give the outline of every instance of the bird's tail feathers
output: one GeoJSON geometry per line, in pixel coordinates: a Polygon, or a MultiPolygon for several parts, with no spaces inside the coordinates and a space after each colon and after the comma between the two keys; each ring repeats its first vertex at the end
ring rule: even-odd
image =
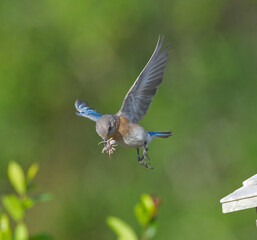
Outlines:
{"type": "Polygon", "coordinates": [[[172,132],[170,131],[155,131],[151,132],[148,132],[149,135],[153,138],[158,137],[162,138],[166,138],[172,135],[172,132]]]}

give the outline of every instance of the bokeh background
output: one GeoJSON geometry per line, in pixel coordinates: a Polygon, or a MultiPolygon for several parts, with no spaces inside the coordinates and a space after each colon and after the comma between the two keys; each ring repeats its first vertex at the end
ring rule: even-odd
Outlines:
{"type": "Polygon", "coordinates": [[[155,194],[163,200],[158,219],[159,228],[156,239],[256,239],[255,214],[254,209],[224,215],[221,211],[220,199],[241,186],[241,182],[256,173],[257,161],[257,66],[257,2],[253,0],[192,0],[132,1],[55,0],[16,1],[0,0],[0,7],[0,194],[13,191],[7,181],[6,167],[12,158],[26,168],[35,160],[41,166],[37,182],[41,190],[51,192],[55,197],[50,203],[42,204],[29,212],[27,222],[31,233],[45,231],[54,235],[56,240],[116,239],[104,220],[110,215],[120,217],[140,232],[133,213],[133,208],[142,193],[155,194]],[[165,34],[165,45],[169,42],[174,51],[168,64],[163,81],[147,115],[140,123],[148,130],[174,130],[174,136],[168,139],[158,139],[151,143],[149,152],[154,171],[141,167],[137,162],[136,150],[119,147],[111,159],[101,153],[102,146],[96,145],[100,140],[95,131],[95,124],[88,119],[80,118],[75,115],[74,101],[79,97],[103,114],[117,112],[126,93],[152,54],[159,34],[165,34]]]}

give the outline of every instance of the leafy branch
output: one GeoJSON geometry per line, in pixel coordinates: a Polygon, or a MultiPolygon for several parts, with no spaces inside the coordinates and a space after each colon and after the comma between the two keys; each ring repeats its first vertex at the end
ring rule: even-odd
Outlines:
{"type": "Polygon", "coordinates": [[[15,161],[11,161],[8,166],[8,178],[16,193],[12,194],[5,195],[1,197],[2,206],[0,208],[0,240],[49,240],[53,238],[47,234],[41,234],[29,237],[28,229],[24,221],[25,215],[27,210],[31,208],[39,202],[43,202],[47,201],[51,199],[51,195],[48,193],[43,193],[38,195],[30,196],[29,193],[34,186],[33,181],[39,169],[39,167],[37,163],[32,164],[28,170],[25,177],[24,171],[21,166],[15,161]],[[15,224],[14,231],[12,231],[10,221],[10,217],[15,224]]]}
{"type": "Polygon", "coordinates": [[[157,225],[156,218],[158,213],[158,209],[160,204],[160,199],[156,197],[151,196],[147,194],[143,194],[139,203],[137,203],[134,209],[134,211],[136,218],[138,222],[141,226],[142,227],[142,231],[141,238],[138,238],[138,237],[135,232],[127,223],[120,219],[116,217],[110,216],[107,219],[107,223],[110,228],[114,231],[118,238],[118,240],[149,240],[153,238],[156,234],[157,230],[157,225]]]}

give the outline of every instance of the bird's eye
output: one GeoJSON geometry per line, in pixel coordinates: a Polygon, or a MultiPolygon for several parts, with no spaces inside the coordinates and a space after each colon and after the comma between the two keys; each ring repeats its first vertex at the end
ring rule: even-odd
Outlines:
{"type": "Polygon", "coordinates": [[[109,126],[108,131],[109,132],[113,129],[111,128],[113,127],[109,126]]]}

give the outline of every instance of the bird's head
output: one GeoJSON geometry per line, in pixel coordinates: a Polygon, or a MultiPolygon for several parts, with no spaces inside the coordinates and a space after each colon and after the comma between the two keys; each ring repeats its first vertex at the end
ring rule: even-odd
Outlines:
{"type": "Polygon", "coordinates": [[[115,133],[119,126],[119,120],[118,116],[114,115],[104,115],[97,119],[96,124],[96,130],[99,136],[106,141],[108,139],[112,137],[113,137],[114,133],[115,133]]]}

